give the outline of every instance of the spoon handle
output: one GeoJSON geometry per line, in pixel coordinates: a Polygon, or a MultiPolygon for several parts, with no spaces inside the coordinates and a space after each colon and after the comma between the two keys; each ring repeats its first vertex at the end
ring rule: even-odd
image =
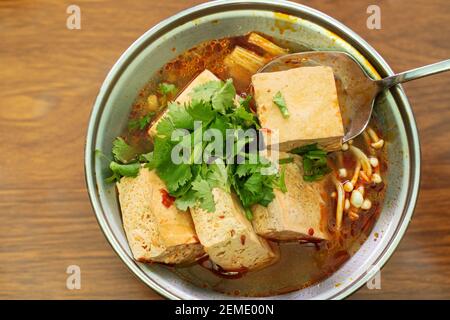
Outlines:
{"type": "Polygon", "coordinates": [[[450,70],[450,59],[432,64],[414,69],[407,71],[376,81],[380,88],[381,89],[387,89],[397,84],[413,80],[432,75],[450,70]]]}

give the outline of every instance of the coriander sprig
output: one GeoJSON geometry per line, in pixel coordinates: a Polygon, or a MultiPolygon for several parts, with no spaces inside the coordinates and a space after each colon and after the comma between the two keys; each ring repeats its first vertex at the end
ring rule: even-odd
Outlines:
{"type": "Polygon", "coordinates": [[[289,118],[289,113],[287,105],[285,100],[280,90],[274,95],[273,100],[273,102],[277,105],[281,113],[284,118],[289,118]]]}
{"type": "Polygon", "coordinates": [[[323,178],[327,174],[332,171],[327,164],[327,152],[319,148],[317,143],[313,144],[307,145],[293,149],[291,153],[297,154],[302,156],[303,160],[303,170],[304,172],[303,179],[308,182],[317,181],[323,178]]]}
{"type": "MultiPolygon", "coordinates": [[[[120,137],[113,142],[114,161],[109,164],[113,174],[107,181],[119,181],[122,176],[132,177],[137,175],[142,166],[155,171],[165,184],[170,195],[176,198],[175,204],[181,211],[198,206],[208,212],[215,212],[213,189],[220,188],[227,192],[236,192],[248,219],[252,219],[252,206],[256,204],[267,206],[274,198],[273,188],[278,188],[285,192],[284,171],[280,174],[272,171],[264,176],[261,171],[271,167],[271,163],[266,159],[258,155],[258,151],[246,147],[256,139],[247,137],[235,139],[231,155],[220,157],[213,155],[208,159],[197,161],[198,157],[203,157],[211,142],[197,139],[201,133],[211,129],[220,130],[225,154],[227,129],[237,130],[260,129],[258,119],[249,109],[250,95],[244,99],[236,99],[236,91],[231,80],[224,81],[211,81],[195,87],[190,95],[191,101],[184,105],[173,102],[168,104],[168,110],[158,123],[152,152],[140,155],[120,137]],[[181,163],[174,163],[171,156],[177,145],[190,150],[188,160],[181,163]],[[179,129],[183,129],[184,135],[177,140],[172,140],[173,133],[179,129]],[[256,163],[237,162],[237,158],[244,159],[257,159],[256,163]],[[201,122],[200,128],[195,126],[201,122]]],[[[164,95],[172,91],[172,87],[167,84],[161,84],[159,88],[164,95]]],[[[286,164],[293,159],[285,159],[286,164]]]]}
{"type": "MultiPolygon", "coordinates": [[[[215,204],[212,198],[212,190],[219,187],[227,192],[236,192],[244,208],[248,219],[252,219],[251,208],[256,203],[266,206],[274,199],[273,188],[280,185],[277,173],[261,176],[261,169],[265,168],[271,164],[261,158],[257,163],[251,165],[247,163],[237,164],[233,161],[240,157],[246,159],[251,156],[245,146],[253,139],[235,139],[231,159],[219,158],[212,162],[205,158],[200,165],[195,160],[188,163],[175,164],[171,161],[170,154],[178,141],[171,141],[171,136],[175,129],[187,129],[186,144],[192,154],[203,153],[208,147],[208,142],[203,142],[199,145],[195,143],[195,136],[194,123],[201,120],[203,133],[209,129],[216,129],[220,131],[225,142],[227,129],[242,130],[259,128],[259,123],[255,115],[248,108],[250,97],[236,101],[236,91],[231,80],[226,81],[211,81],[195,87],[190,94],[191,102],[183,106],[170,103],[168,111],[158,125],[154,146],[153,157],[147,165],[154,168],[159,176],[165,183],[170,194],[176,197],[175,203],[179,209],[184,210],[198,206],[207,211],[211,212],[215,211],[215,204]]],[[[224,149],[227,144],[223,143],[224,149]]]]}

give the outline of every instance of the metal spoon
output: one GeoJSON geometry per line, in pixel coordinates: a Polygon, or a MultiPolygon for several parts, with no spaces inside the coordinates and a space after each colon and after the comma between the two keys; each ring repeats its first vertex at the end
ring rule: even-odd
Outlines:
{"type": "Polygon", "coordinates": [[[368,76],[364,70],[357,61],[348,54],[343,52],[324,51],[309,52],[295,53],[279,57],[271,61],[259,70],[259,72],[270,72],[287,70],[293,68],[307,66],[332,66],[335,77],[339,103],[344,124],[345,132],[343,143],[354,138],[363,132],[369,122],[372,112],[375,100],[379,93],[397,84],[450,70],[450,59],[401,73],[378,80],[374,80],[368,76]]]}

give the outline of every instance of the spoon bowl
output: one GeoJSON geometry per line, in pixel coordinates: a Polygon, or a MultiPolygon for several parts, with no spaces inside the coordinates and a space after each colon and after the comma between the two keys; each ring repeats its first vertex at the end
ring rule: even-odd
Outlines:
{"type": "Polygon", "coordinates": [[[333,69],[336,85],[337,93],[343,121],[345,133],[342,142],[346,142],[354,138],[363,132],[369,123],[377,96],[380,92],[397,84],[434,74],[450,70],[450,60],[447,60],[392,76],[379,80],[374,80],[367,74],[359,63],[350,55],[344,52],[330,51],[312,51],[308,52],[295,53],[281,56],[271,61],[260,69],[259,72],[269,72],[282,71],[294,68],[313,66],[328,66],[333,69]]]}

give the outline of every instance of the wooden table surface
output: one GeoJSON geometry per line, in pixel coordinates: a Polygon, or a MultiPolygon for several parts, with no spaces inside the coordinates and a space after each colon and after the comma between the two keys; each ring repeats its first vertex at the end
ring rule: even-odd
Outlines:
{"type": "MultiPolygon", "coordinates": [[[[0,4],[0,156],[0,298],[89,299],[157,299],[162,298],[135,278],[111,249],[98,226],[86,192],[83,167],[84,140],[91,107],[101,84],[108,71],[119,56],[134,40],[159,21],[201,1],[194,0],[144,1],[129,1],[126,5],[121,1],[95,0],[87,1],[22,1],[2,0],[0,4]],[[81,7],[81,30],[67,30],[66,25],[66,7],[73,3],[81,7]],[[81,290],[66,289],[66,267],[78,264],[81,268],[81,290]]],[[[421,190],[415,215],[400,245],[381,273],[381,290],[360,289],[351,299],[450,298],[450,73],[409,83],[404,86],[415,113],[421,139],[423,160],[421,190]]],[[[349,0],[329,1],[301,1],[338,19],[362,36],[385,58],[396,72],[450,58],[450,4],[449,0],[381,1],[372,0],[354,1],[349,0]],[[381,7],[382,30],[369,30],[366,26],[366,9],[372,3],[381,7]]]]}

